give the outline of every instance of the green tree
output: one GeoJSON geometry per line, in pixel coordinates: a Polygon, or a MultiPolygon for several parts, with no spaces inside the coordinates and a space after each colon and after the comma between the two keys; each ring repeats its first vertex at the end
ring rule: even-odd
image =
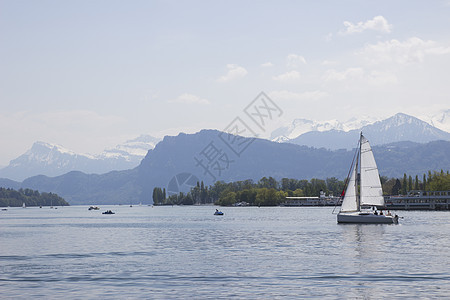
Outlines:
{"type": "Polygon", "coordinates": [[[404,174],[402,184],[402,195],[406,195],[407,193],[407,176],[405,172],[404,174]]]}
{"type": "Polygon", "coordinates": [[[232,205],[236,203],[236,193],[228,190],[226,190],[220,195],[220,199],[215,203],[222,206],[228,206],[232,205]]]}
{"type": "Polygon", "coordinates": [[[303,197],[304,195],[303,190],[299,188],[297,189],[293,192],[293,196],[298,197],[303,197]]]}
{"type": "Polygon", "coordinates": [[[200,197],[200,201],[202,204],[206,204],[207,201],[208,191],[207,187],[204,186],[204,182],[202,180],[201,182],[201,186],[200,197]]]}
{"type": "Polygon", "coordinates": [[[450,175],[441,171],[441,173],[435,172],[432,174],[431,178],[432,179],[427,182],[430,191],[445,191],[450,190],[450,175]]]}
{"type": "Polygon", "coordinates": [[[393,195],[393,187],[394,187],[396,183],[396,179],[392,178],[387,180],[382,184],[383,195],[393,195]]]}
{"type": "Polygon", "coordinates": [[[402,188],[402,186],[399,179],[396,179],[394,186],[393,186],[391,194],[394,195],[399,195],[400,192],[402,188]]]}
{"type": "Polygon", "coordinates": [[[419,190],[419,184],[418,175],[416,175],[414,185],[414,190],[419,190]]]}

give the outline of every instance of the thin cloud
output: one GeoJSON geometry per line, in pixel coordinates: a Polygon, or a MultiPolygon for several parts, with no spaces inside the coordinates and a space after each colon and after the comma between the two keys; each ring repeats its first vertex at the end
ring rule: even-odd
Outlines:
{"type": "Polygon", "coordinates": [[[302,65],[306,64],[306,60],[303,56],[295,54],[289,54],[286,59],[286,66],[291,69],[294,69],[299,67],[302,65]]]}
{"type": "Polygon", "coordinates": [[[192,94],[184,93],[175,99],[167,101],[170,103],[175,103],[192,104],[196,104],[207,105],[211,103],[206,99],[202,98],[192,94]]]}
{"type": "Polygon", "coordinates": [[[364,31],[369,30],[377,31],[383,33],[390,33],[393,26],[382,16],[377,16],[372,19],[364,22],[359,22],[355,24],[349,21],[344,21],[345,30],[341,30],[339,33],[342,35],[347,35],[364,32],[364,31]]]}
{"type": "Polygon", "coordinates": [[[273,80],[283,82],[287,82],[296,81],[300,79],[300,74],[299,72],[294,70],[286,73],[275,76],[272,77],[273,80]]]}
{"type": "Polygon", "coordinates": [[[266,63],[261,64],[261,67],[272,67],[275,65],[270,62],[266,62],[266,63]]]}
{"type": "Polygon", "coordinates": [[[227,82],[231,81],[245,77],[248,73],[248,71],[244,68],[236,64],[227,64],[226,68],[227,66],[228,71],[225,75],[220,77],[218,80],[220,82],[227,82]]]}
{"type": "Polygon", "coordinates": [[[346,70],[342,71],[338,71],[334,69],[327,70],[322,78],[326,81],[342,81],[352,79],[360,78],[364,75],[364,71],[363,69],[358,67],[353,67],[355,68],[347,68],[346,70]]]}
{"type": "Polygon", "coordinates": [[[329,94],[326,92],[318,90],[299,93],[285,90],[277,90],[279,91],[275,91],[269,92],[269,96],[274,99],[285,100],[295,100],[299,101],[304,100],[318,100],[328,96],[329,94]]]}
{"type": "Polygon", "coordinates": [[[407,64],[424,62],[423,61],[426,55],[444,55],[450,53],[450,47],[446,47],[438,44],[437,42],[429,40],[423,40],[415,36],[404,41],[400,41],[395,39],[383,42],[379,42],[376,44],[371,44],[367,45],[361,50],[356,53],[360,55],[370,62],[377,64],[385,62],[390,63],[407,64]]]}
{"type": "Polygon", "coordinates": [[[333,82],[356,81],[362,83],[367,83],[371,85],[380,86],[390,84],[394,84],[398,83],[398,79],[396,75],[390,72],[373,70],[374,71],[367,72],[362,68],[356,67],[348,68],[343,71],[338,71],[334,69],[330,69],[325,72],[323,79],[326,82],[333,82]]]}

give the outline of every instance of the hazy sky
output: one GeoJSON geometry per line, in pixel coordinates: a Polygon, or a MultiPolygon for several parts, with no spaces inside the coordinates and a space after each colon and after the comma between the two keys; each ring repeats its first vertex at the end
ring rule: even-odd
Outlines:
{"type": "Polygon", "coordinates": [[[283,109],[282,121],[291,121],[295,118],[321,120],[336,119],[344,121],[353,117],[388,117],[400,111],[419,117],[432,115],[450,106],[450,1],[241,1],[42,1],[0,0],[0,165],[6,165],[12,159],[25,152],[37,140],[60,144],[75,151],[94,153],[144,133],[160,136],[181,131],[192,132],[202,128],[223,129],[263,90],[283,109]]]}

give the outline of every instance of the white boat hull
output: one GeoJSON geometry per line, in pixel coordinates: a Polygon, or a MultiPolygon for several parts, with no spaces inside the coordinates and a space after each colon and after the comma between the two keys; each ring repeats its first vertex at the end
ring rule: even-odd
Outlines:
{"type": "Polygon", "coordinates": [[[339,213],[337,216],[337,222],[340,223],[347,223],[370,224],[394,224],[398,223],[398,217],[394,216],[379,215],[375,215],[371,213],[363,213],[357,212],[355,213],[339,213]]]}

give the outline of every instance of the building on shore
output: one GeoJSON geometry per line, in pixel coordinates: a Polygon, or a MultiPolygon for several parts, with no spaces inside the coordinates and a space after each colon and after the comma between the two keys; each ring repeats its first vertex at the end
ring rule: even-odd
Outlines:
{"type": "MultiPolygon", "coordinates": [[[[379,209],[400,210],[450,210],[450,191],[412,191],[407,194],[409,195],[389,196],[385,196],[385,207],[379,207],[379,209]]],[[[319,197],[286,197],[286,201],[281,204],[283,206],[338,206],[341,204],[341,198],[330,195],[326,196],[321,190],[319,197]]]]}
{"type": "Polygon", "coordinates": [[[283,206],[335,206],[339,203],[340,197],[336,197],[332,195],[326,196],[324,192],[320,190],[320,195],[317,197],[286,197],[286,201],[281,204],[283,206]]]}
{"type": "Polygon", "coordinates": [[[385,196],[385,201],[386,209],[395,210],[450,210],[450,191],[410,191],[408,195],[402,196],[385,196]]]}

